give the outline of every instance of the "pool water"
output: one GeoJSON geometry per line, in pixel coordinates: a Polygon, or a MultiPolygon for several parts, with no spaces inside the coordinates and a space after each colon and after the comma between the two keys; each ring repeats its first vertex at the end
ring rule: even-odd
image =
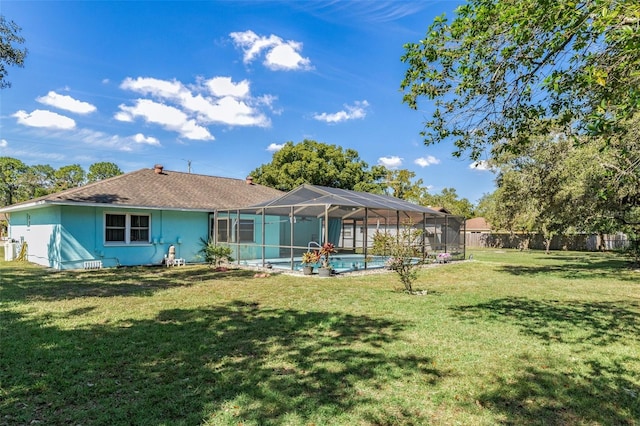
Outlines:
{"type": "MultiPolygon", "coordinates": [[[[365,269],[365,259],[363,255],[353,254],[355,255],[338,255],[330,257],[330,264],[335,272],[339,273],[350,272],[365,269]]],[[[369,256],[366,265],[366,269],[383,268],[388,257],[384,256],[369,256]]],[[[291,270],[291,259],[270,259],[265,261],[265,263],[270,264],[275,269],[280,269],[291,270]]],[[[300,258],[294,258],[293,269],[297,271],[302,271],[304,265],[302,263],[300,258]]],[[[321,266],[320,262],[313,265],[316,269],[321,266]]]]}

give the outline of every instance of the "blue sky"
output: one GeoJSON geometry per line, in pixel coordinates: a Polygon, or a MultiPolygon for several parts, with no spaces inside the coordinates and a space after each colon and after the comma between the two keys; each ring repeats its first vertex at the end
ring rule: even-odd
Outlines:
{"type": "Polygon", "coordinates": [[[24,68],[9,67],[7,78],[13,86],[0,92],[0,156],[16,157],[29,165],[48,164],[56,168],[77,163],[87,170],[94,162],[111,161],[127,172],[162,164],[166,169],[221,176],[243,178],[259,165],[270,162],[274,151],[287,141],[297,143],[307,138],[356,150],[367,163],[412,170],[434,194],[449,186],[473,202],[494,189],[494,175],[466,159],[452,158],[452,145],[424,146],[419,134],[432,106],[424,100],[417,112],[404,105],[399,87],[407,67],[401,61],[404,43],[420,41],[435,16],[445,13],[451,17],[458,1],[260,2],[216,2],[2,1],[1,14],[20,25],[29,52],[24,68]]]}

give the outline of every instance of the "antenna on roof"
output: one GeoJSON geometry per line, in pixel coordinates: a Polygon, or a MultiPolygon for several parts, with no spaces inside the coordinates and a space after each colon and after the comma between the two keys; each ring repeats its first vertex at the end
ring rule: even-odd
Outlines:
{"type": "Polygon", "coordinates": [[[183,161],[187,161],[188,169],[188,173],[191,173],[191,162],[192,162],[191,160],[187,160],[183,159],[183,161]]]}

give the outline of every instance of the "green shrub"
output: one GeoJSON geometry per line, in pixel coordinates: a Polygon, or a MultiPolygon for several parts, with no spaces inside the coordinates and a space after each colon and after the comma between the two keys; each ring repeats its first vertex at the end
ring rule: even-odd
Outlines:
{"type": "Polygon", "coordinates": [[[386,264],[387,268],[396,272],[400,280],[404,286],[406,292],[410,293],[414,292],[413,285],[417,279],[417,268],[424,263],[422,257],[415,257],[419,251],[415,248],[420,245],[422,234],[422,230],[413,228],[410,223],[405,223],[399,231],[398,235],[376,232],[373,241],[372,254],[390,256],[386,264]]]}
{"type": "Polygon", "coordinates": [[[218,267],[225,263],[230,263],[234,261],[234,258],[230,255],[232,255],[232,250],[229,246],[216,245],[212,240],[206,241],[201,239],[203,246],[200,252],[203,256],[205,260],[210,266],[214,267],[218,267]]]}

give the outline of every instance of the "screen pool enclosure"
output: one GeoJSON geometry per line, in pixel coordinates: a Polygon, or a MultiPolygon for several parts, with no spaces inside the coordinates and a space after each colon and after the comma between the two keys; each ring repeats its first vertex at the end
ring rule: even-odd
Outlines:
{"type": "Polygon", "coordinates": [[[389,196],[313,185],[303,185],[278,198],[261,204],[238,209],[218,210],[210,216],[210,238],[218,245],[225,245],[232,248],[235,261],[241,265],[268,267],[299,271],[302,267],[301,257],[304,252],[317,250],[326,242],[333,243],[338,252],[331,256],[331,265],[335,272],[340,272],[383,267],[385,260],[384,253],[373,253],[374,239],[381,234],[398,237],[406,229],[420,230],[419,237],[413,244],[416,258],[436,257],[440,253],[449,253],[453,259],[465,257],[464,219],[427,207],[422,206],[389,196]]]}

